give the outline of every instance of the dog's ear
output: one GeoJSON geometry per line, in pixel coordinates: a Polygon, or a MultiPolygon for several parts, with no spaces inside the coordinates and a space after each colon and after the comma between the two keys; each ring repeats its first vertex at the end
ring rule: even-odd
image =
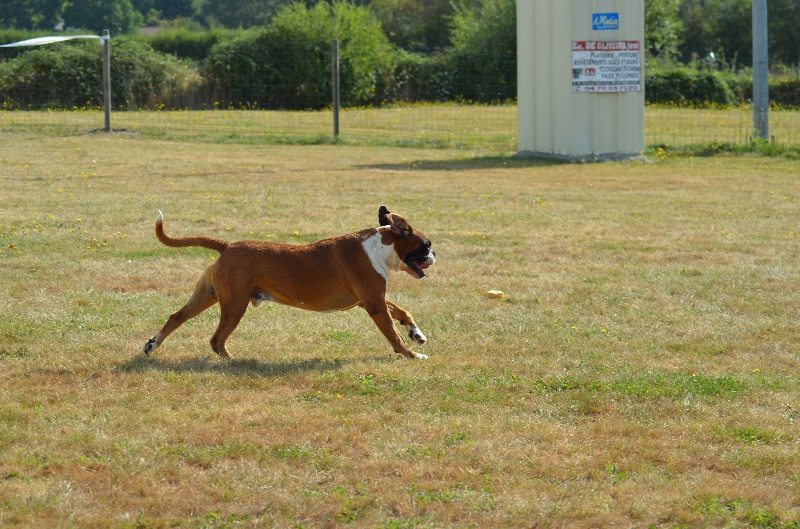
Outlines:
{"type": "Polygon", "coordinates": [[[384,226],[391,225],[387,217],[390,213],[386,206],[380,206],[378,214],[379,226],[384,226]]]}
{"type": "Polygon", "coordinates": [[[385,218],[389,221],[387,224],[391,226],[392,233],[399,237],[405,237],[411,234],[411,228],[408,224],[403,217],[397,214],[387,213],[385,218]]]}

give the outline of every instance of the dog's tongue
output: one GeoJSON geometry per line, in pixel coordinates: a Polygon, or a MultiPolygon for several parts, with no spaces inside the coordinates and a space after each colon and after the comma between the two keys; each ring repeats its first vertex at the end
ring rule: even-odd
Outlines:
{"type": "Polygon", "coordinates": [[[417,266],[416,267],[421,270],[427,269],[430,266],[426,263],[419,263],[415,265],[417,266]]]}

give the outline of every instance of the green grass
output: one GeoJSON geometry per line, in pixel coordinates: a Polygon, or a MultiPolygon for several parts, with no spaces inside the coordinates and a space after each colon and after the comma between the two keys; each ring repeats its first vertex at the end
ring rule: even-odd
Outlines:
{"type": "Polygon", "coordinates": [[[761,140],[738,144],[729,142],[721,143],[714,141],[703,143],[676,145],[668,145],[664,144],[654,146],[649,152],[658,157],[664,157],[674,153],[679,153],[684,156],[701,156],[705,157],[723,154],[751,154],[774,157],[800,158],[800,144],[788,144],[772,143],[761,140]]]}
{"type": "Polygon", "coordinates": [[[308,527],[446,528],[477,527],[798,527],[798,437],[800,307],[800,164],[784,153],[729,151],[706,156],[666,147],[648,163],[566,164],[504,157],[495,146],[423,148],[350,144],[263,144],[168,141],[143,134],[55,135],[5,130],[0,163],[0,521],[2,527],[308,527]],[[179,329],[148,359],[139,349],[185,301],[214,251],[162,247],[152,229],[159,208],[171,233],[300,242],[374,226],[379,204],[401,213],[431,238],[439,260],[423,282],[399,274],[390,281],[389,297],[412,312],[427,337],[428,362],[412,362],[396,356],[362,309],[323,315],[270,304],[249,311],[228,342],[235,359],[223,362],[207,345],[219,315],[216,306],[179,329]],[[503,300],[485,297],[489,289],[505,291],[503,300]]]}
{"type": "MultiPolygon", "coordinates": [[[[203,111],[122,111],[112,113],[112,128],[120,134],[142,135],[155,140],[254,145],[366,145],[383,147],[480,149],[494,155],[504,155],[517,149],[517,105],[470,105],[425,103],[377,109],[367,108],[345,109],[341,111],[341,134],[334,140],[332,111],[253,111],[249,110],[203,111]]],[[[797,156],[800,143],[800,109],[773,109],[770,114],[771,144],[753,143],[753,115],[750,107],[719,109],[674,108],[652,105],[645,108],[645,145],[650,150],[661,149],[705,156],[721,152],[751,152],[797,156]]],[[[0,131],[32,132],[37,134],[66,135],[99,130],[105,125],[102,110],[92,111],[0,112],[0,131]]]]}

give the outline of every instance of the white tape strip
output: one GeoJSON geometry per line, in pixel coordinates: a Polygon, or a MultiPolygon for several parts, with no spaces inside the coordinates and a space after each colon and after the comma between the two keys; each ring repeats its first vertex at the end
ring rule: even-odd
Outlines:
{"type": "Polygon", "coordinates": [[[103,37],[92,35],[79,35],[75,36],[56,36],[35,38],[8,44],[0,45],[0,47],[11,47],[32,46],[43,45],[75,39],[100,39],[102,45],[103,37]]]}

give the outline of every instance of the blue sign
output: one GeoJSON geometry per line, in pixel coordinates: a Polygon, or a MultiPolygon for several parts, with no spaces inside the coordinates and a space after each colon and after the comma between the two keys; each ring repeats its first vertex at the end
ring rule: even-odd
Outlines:
{"type": "Polygon", "coordinates": [[[594,13],[592,19],[592,30],[619,30],[619,13],[594,13]]]}

